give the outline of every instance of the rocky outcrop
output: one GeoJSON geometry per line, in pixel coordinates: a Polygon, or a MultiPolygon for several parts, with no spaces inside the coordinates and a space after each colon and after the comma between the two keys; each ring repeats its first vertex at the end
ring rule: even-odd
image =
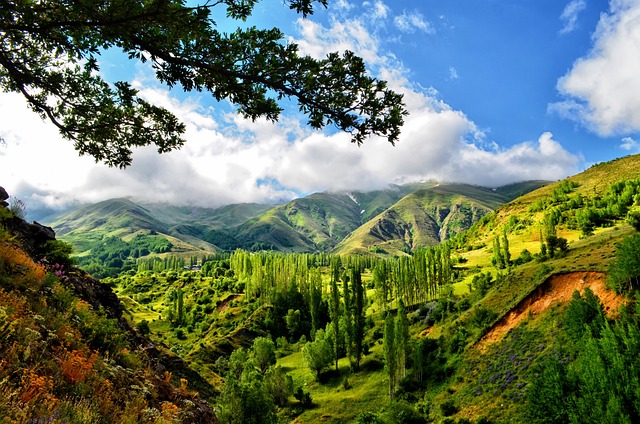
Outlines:
{"type": "Polygon", "coordinates": [[[8,207],[9,205],[6,201],[9,197],[8,193],[6,191],[3,187],[0,187],[0,207],[8,207]]]}

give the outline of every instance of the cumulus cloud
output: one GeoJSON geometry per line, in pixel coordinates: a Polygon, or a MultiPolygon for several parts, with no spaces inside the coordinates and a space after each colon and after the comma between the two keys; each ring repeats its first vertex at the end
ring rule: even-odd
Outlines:
{"type": "Polygon", "coordinates": [[[410,13],[405,11],[400,15],[394,16],[394,25],[402,32],[411,34],[419,31],[430,34],[435,33],[435,29],[433,27],[429,22],[425,20],[424,16],[419,12],[415,11],[410,13]]]}
{"type": "Polygon", "coordinates": [[[625,137],[621,140],[622,142],[619,147],[625,151],[640,152],[640,142],[639,142],[634,139],[630,137],[625,137]]]}
{"type": "Polygon", "coordinates": [[[557,87],[560,93],[567,98],[563,101],[549,105],[549,110],[579,122],[599,135],[606,136],[618,134],[629,134],[640,130],[640,98],[637,94],[640,90],[640,0],[611,0],[609,13],[601,15],[594,37],[594,45],[588,55],[576,61],[569,72],[558,81],[557,87]]]}
{"type": "MultiPolygon", "coordinates": [[[[42,123],[38,117],[24,109],[24,101],[12,94],[0,94],[0,109],[10,113],[6,122],[20,122],[19,126],[0,129],[0,136],[7,140],[6,155],[0,155],[0,183],[10,190],[16,190],[36,201],[51,204],[75,200],[93,202],[115,197],[131,197],[143,200],[212,206],[243,202],[270,202],[281,201],[322,190],[365,190],[381,188],[394,181],[414,181],[432,179],[496,186],[527,179],[558,179],[577,172],[582,158],[568,152],[547,132],[536,141],[525,141],[509,148],[502,148],[490,139],[461,111],[455,110],[441,99],[436,89],[410,82],[409,73],[393,55],[384,51],[372,25],[369,7],[361,15],[343,19],[333,18],[326,26],[308,19],[298,23],[299,36],[293,39],[304,53],[320,58],[330,51],[349,49],[364,57],[373,73],[389,81],[389,86],[403,93],[409,113],[398,144],[394,148],[385,140],[373,137],[360,147],[350,144],[348,135],[330,130],[323,132],[309,130],[297,116],[284,116],[277,124],[264,120],[248,121],[235,114],[221,115],[197,97],[178,100],[167,90],[141,75],[133,83],[144,98],[168,108],[187,125],[186,144],[180,150],[159,156],[152,146],[135,150],[132,166],[124,170],[109,168],[86,157],[78,158],[71,143],[63,141],[52,126],[42,123]]],[[[383,2],[369,3],[375,10],[384,11],[383,2]]]]}
{"type": "Polygon", "coordinates": [[[564,8],[560,18],[563,22],[563,27],[560,31],[561,34],[565,34],[571,32],[575,30],[579,14],[586,8],[586,4],[585,0],[572,0],[564,8]]]}

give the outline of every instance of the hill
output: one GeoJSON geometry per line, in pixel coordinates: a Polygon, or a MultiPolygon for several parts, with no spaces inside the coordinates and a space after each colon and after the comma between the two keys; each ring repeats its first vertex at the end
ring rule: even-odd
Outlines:
{"type": "Polygon", "coordinates": [[[396,203],[360,227],[339,243],[333,251],[338,254],[364,254],[371,253],[396,255],[410,252],[419,247],[436,245],[467,229],[485,215],[511,198],[494,190],[480,187],[457,184],[437,184],[433,187],[420,189],[404,197],[396,203]]]}
{"type": "MultiPolygon", "coordinates": [[[[12,422],[70,422],[123,423],[161,419],[171,422],[186,419],[195,423],[217,423],[214,411],[196,390],[209,397],[216,393],[213,387],[185,365],[184,361],[159,344],[155,345],[131,327],[124,318],[122,305],[109,286],[102,284],[71,265],[68,246],[56,240],[51,229],[37,224],[28,224],[0,205],[0,346],[2,390],[0,394],[0,416],[12,422]]],[[[140,222],[148,222],[148,218],[143,216],[140,222]]]]}

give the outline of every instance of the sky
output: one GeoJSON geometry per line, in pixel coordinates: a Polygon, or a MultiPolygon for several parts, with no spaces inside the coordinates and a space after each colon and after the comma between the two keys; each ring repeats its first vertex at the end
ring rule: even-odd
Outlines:
{"type": "MultiPolygon", "coordinates": [[[[147,65],[132,62],[116,52],[106,52],[100,59],[101,72],[108,81],[127,80],[148,100],[168,108],[187,125],[186,143],[180,150],[161,155],[152,147],[140,148],[134,152],[133,163],[128,169],[110,168],[86,156],[79,156],[70,142],[62,139],[53,126],[28,110],[23,99],[16,93],[0,93],[0,185],[34,211],[120,197],[142,200],[213,207],[244,202],[276,203],[322,191],[362,191],[383,188],[391,184],[433,179],[445,182],[460,182],[493,187],[531,179],[556,180],[579,173],[596,163],[640,152],[640,0],[329,0],[329,6],[304,19],[288,10],[281,0],[262,0],[248,24],[264,28],[278,26],[303,53],[320,58],[333,51],[351,50],[364,58],[370,74],[388,81],[391,88],[402,93],[409,112],[397,146],[373,137],[359,147],[349,142],[349,137],[330,128],[321,132],[308,128],[294,106],[285,111],[278,123],[243,120],[226,101],[216,103],[204,93],[187,93],[159,85],[147,65]]],[[[218,21],[226,31],[234,29],[235,22],[218,21]]]]}

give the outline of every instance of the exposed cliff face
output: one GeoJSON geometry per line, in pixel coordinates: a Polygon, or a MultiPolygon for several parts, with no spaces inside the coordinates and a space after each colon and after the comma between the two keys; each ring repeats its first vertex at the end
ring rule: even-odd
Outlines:
{"type": "MultiPolygon", "coordinates": [[[[4,235],[0,234],[0,325],[13,333],[3,332],[0,347],[0,357],[6,357],[9,338],[16,337],[11,349],[26,352],[18,355],[14,367],[37,370],[38,377],[50,382],[46,388],[52,395],[41,399],[50,406],[63,401],[74,403],[73,392],[66,391],[69,386],[79,382],[78,375],[66,378],[71,371],[62,367],[70,354],[87,361],[94,351],[96,356],[90,364],[95,386],[100,386],[99,380],[109,381],[119,392],[114,398],[134,400],[140,387],[150,391],[151,395],[145,397],[146,407],[164,412],[162,405],[170,402],[189,423],[217,423],[215,413],[205,398],[210,398],[216,394],[215,389],[181,359],[162,346],[156,345],[133,329],[123,316],[124,309],[118,298],[109,286],[92,278],[84,271],[71,267],[60,268],[60,276],[49,278],[51,262],[46,259],[55,244],[55,233],[51,228],[35,223],[28,223],[8,212],[6,191],[0,186],[0,224],[4,229],[4,235]],[[36,344],[18,336],[17,330],[23,327],[38,335],[36,342],[43,353],[36,358],[43,363],[36,362],[31,352],[36,344]],[[88,316],[107,320],[103,326],[78,322],[83,315],[74,311],[75,305],[87,305],[88,316]],[[73,340],[62,341],[53,322],[63,322],[75,319],[61,335],[74,334],[73,340]],[[113,351],[103,347],[110,345],[110,337],[124,340],[127,352],[113,351]],[[114,360],[114,356],[134,357],[132,368],[128,369],[114,360]],[[15,298],[21,302],[19,318],[3,302],[16,303],[15,298]],[[60,303],[61,296],[56,297],[56,290],[70,293],[64,305],[60,303]],[[188,389],[175,387],[181,380],[188,381],[188,389]],[[109,328],[109,322],[116,323],[114,328],[100,335],[100,331],[109,328]],[[110,371],[112,362],[119,367],[110,371]]],[[[42,405],[37,405],[38,398],[28,398],[24,395],[22,400],[31,411],[27,411],[28,416],[36,419],[42,411],[42,405]]],[[[28,393],[23,378],[13,382],[17,393],[28,393]]],[[[92,396],[90,388],[84,387],[88,397],[92,396]]],[[[115,401],[113,406],[126,407],[115,401]]],[[[88,378],[84,385],[89,386],[88,378]]]]}

